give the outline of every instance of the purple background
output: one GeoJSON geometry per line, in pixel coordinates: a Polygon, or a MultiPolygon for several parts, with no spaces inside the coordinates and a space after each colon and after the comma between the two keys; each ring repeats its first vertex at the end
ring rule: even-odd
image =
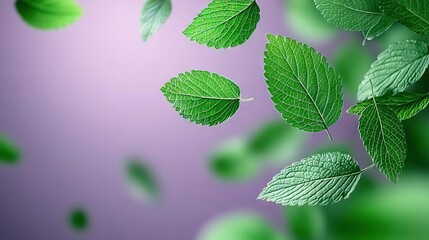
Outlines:
{"type": "MultiPolygon", "coordinates": [[[[181,240],[194,239],[201,227],[212,218],[235,209],[254,209],[281,227],[283,223],[280,206],[256,200],[256,196],[279,168],[267,169],[264,174],[247,183],[227,184],[214,179],[207,169],[207,155],[221,140],[246,133],[265,120],[279,117],[270,100],[263,77],[263,55],[267,33],[295,36],[285,27],[283,0],[259,1],[261,18],[256,31],[246,44],[232,49],[216,50],[190,41],[181,33],[191,21],[210,1],[173,0],[173,12],[166,24],[146,43],[142,42],[139,33],[139,16],[144,0],[117,0],[79,1],[86,14],[75,24],[63,30],[46,32],[34,30],[22,22],[15,10],[13,0],[1,0],[0,6],[0,131],[12,138],[23,148],[24,156],[19,165],[14,167],[0,166],[0,240],[71,239],[139,239],[158,240],[177,239],[181,240]],[[224,124],[211,128],[193,124],[181,118],[172,108],[158,89],[177,73],[198,69],[216,72],[233,80],[240,86],[243,98],[254,97],[255,101],[243,104],[235,116],[224,124]],[[124,183],[123,164],[129,155],[141,155],[153,168],[161,184],[164,201],[160,206],[145,205],[131,197],[124,183]],[[85,206],[91,217],[91,230],[79,235],[70,229],[66,221],[67,212],[74,206],[85,206]]],[[[356,135],[355,118],[346,115],[332,130],[333,136],[341,140],[341,136],[356,135]],[[346,124],[351,118],[353,126],[346,124]]],[[[329,56],[332,45],[313,45],[316,49],[329,56]]],[[[327,140],[325,133],[311,134],[317,139],[327,140]]]]}

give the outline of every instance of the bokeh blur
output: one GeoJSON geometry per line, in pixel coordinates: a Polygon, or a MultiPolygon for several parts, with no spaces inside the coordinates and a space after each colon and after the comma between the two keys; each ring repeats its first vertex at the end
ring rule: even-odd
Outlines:
{"type": "MultiPolygon", "coordinates": [[[[143,43],[139,35],[139,18],[143,0],[109,0],[77,1],[85,11],[84,16],[72,26],[56,31],[37,31],[25,24],[16,13],[13,0],[2,0],[0,7],[0,240],[66,240],[70,239],[119,240],[173,240],[310,240],[314,239],[423,240],[429,237],[429,109],[405,122],[408,147],[406,166],[397,184],[389,183],[375,168],[366,174],[349,199],[328,207],[284,207],[255,199],[270,179],[284,167],[311,154],[334,150],[353,154],[363,169],[371,163],[357,132],[358,118],[345,112],[356,100],[357,87],[377,54],[396,41],[410,39],[429,41],[398,24],[377,39],[363,43],[363,34],[343,31],[328,24],[316,9],[312,0],[285,0],[257,1],[261,9],[261,19],[255,32],[248,42],[236,48],[216,50],[190,41],[181,33],[191,21],[211,1],[173,0],[173,9],[170,19],[148,42],[143,43]],[[342,117],[331,129],[334,141],[330,142],[324,133],[305,133],[294,129],[284,123],[272,104],[263,77],[263,57],[267,33],[284,35],[308,44],[321,52],[340,73],[343,79],[345,105],[342,117]],[[202,127],[181,118],[170,106],[159,89],[167,81],[178,74],[193,69],[209,70],[230,78],[239,85],[244,96],[256,98],[253,102],[243,103],[236,116],[216,127],[202,127]]],[[[417,92],[429,93],[429,71],[412,89],[417,92]]]]}

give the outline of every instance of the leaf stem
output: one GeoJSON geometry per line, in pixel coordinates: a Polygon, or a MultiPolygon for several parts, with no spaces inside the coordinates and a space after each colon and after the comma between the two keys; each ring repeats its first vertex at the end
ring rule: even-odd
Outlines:
{"type": "Polygon", "coordinates": [[[332,136],[328,128],[325,129],[325,130],[328,136],[330,141],[334,141],[333,140],[332,136]]]}
{"type": "Polygon", "coordinates": [[[375,164],[373,164],[361,170],[361,173],[363,173],[367,171],[368,171],[374,167],[375,167],[375,164]]]}
{"type": "Polygon", "coordinates": [[[241,102],[249,102],[254,100],[254,98],[250,98],[246,99],[240,99],[241,102]]]}

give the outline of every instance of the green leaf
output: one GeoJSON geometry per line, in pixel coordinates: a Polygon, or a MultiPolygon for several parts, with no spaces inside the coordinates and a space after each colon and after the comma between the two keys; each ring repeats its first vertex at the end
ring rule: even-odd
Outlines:
{"type": "Polygon", "coordinates": [[[73,0],[17,0],[15,4],[17,10],[21,17],[26,23],[35,28],[45,30],[50,30],[62,28],[67,26],[73,23],[83,15],[83,11],[77,3],[73,0]]]}
{"type": "Polygon", "coordinates": [[[401,23],[409,28],[416,33],[424,35],[429,34],[429,1],[425,0],[384,0],[380,7],[384,12],[387,15],[397,19],[401,23]]]}
{"type": "MultiPolygon", "coordinates": [[[[407,92],[403,92],[396,95],[391,95],[387,96],[377,97],[375,99],[378,104],[382,104],[387,106],[393,110],[397,115],[400,121],[408,119],[414,116],[427,107],[429,103],[429,94],[420,94],[407,92]]],[[[361,115],[365,108],[369,106],[374,105],[373,99],[368,99],[350,108],[347,112],[358,115],[361,115]]]]}
{"type": "Polygon", "coordinates": [[[219,124],[230,118],[238,109],[241,101],[253,100],[251,99],[240,99],[240,89],[235,83],[228,79],[217,74],[205,71],[193,70],[193,71],[180,74],[164,85],[161,89],[167,99],[181,116],[189,120],[198,124],[211,126],[219,124]]]}
{"type": "Polygon", "coordinates": [[[18,146],[14,143],[8,138],[6,136],[0,135],[0,162],[3,163],[10,165],[18,163],[21,157],[21,151],[18,146]]]}
{"type": "Polygon", "coordinates": [[[172,10],[171,0],[147,0],[143,8],[141,15],[141,25],[140,32],[141,30],[141,35],[144,41],[147,41],[150,36],[151,36],[166,22],[170,15],[172,10]]]}
{"type": "Polygon", "coordinates": [[[317,8],[322,14],[328,22],[346,30],[363,32],[366,39],[370,40],[380,35],[390,28],[395,21],[394,19],[383,14],[379,6],[380,6],[382,0],[314,0],[317,8]]]}
{"type": "Polygon", "coordinates": [[[89,218],[87,212],[82,208],[75,208],[77,209],[73,209],[69,214],[69,223],[71,228],[76,231],[84,231],[88,229],[89,227],[89,218]]]}
{"type": "Polygon", "coordinates": [[[237,0],[233,1],[229,0],[213,0],[193,21],[185,30],[184,34],[192,40],[201,44],[205,44],[209,47],[222,48],[234,47],[242,44],[248,40],[253,33],[260,19],[260,9],[255,0],[237,0]]]}
{"type": "Polygon", "coordinates": [[[268,89],[272,96],[271,98],[275,106],[287,123],[298,129],[310,132],[315,132],[326,130],[329,135],[328,127],[335,123],[340,117],[343,102],[342,97],[342,92],[341,79],[339,75],[333,68],[329,66],[325,57],[306,45],[290,39],[279,36],[267,35],[269,41],[266,46],[265,57],[265,77],[267,80],[268,89]]]}
{"type": "Polygon", "coordinates": [[[304,206],[296,207],[298,206],[290,207],[289,206],[284,208],[284,213],[286,217],[288,225],[287,226],[288,230],[293,234],[296,240],[314,240],[327,239],[327,225],[325,217],[325,213],[322,211],[322,207],[316,206],[304,206]]]}
{"type": "Polygon", "coordinates": [[[377,60],[372,64],[370,69],[366,74],[362,82],[359,87],[358,94],[358,100],[361,101],[374,97],[386,95],[392,95],[403,91],[410,85],[418,81],[423,75],[429,63],[429,59],[428,44],[409,40],[410,41],[404,41],[393,44],[386,50],[379,55],[377,60]],[[371,82],[373,86],[374,96],[372,91],[371,82]]]}
{"type": "Polygon", "coordinates": [[[258,214],[250,212],[232,212],[216,218],[212,220],[204,226],[202,230],[198,235],[196,239],[199,240],[285,240],[284,236],[277,232],[267,220],[258,214]]]}
{"type": "Polygon", "coordinates": [[[283,169],[278,175],[276,175],[273,179],[261,193],[258,198],[264,200],[290,206],[297,205],[324,205],[336,203],[343,199],[348,198],[350,194],[354,189],[360,178],[361,171],[355,160],[351,156],[337,152],[314,155],[283,169]]]}
{"type": "Polygon", "coordinates": [[[368,70],[374,60],[371,52],[360,43],[356,41],[351,41],[339,47],[333,58],[334,67],[339,73],[343,81],[344,89],[354,98],[356,98],[358,88],[365,74],[368,70]]]}
{"type": "Polygon", "coordinates": [[[256,159],[255,155],[249,152],[246,145],[245,141],[241,140],[234,139],[225,142],[220,145],[212,154],[210,158],[210,164],[209,166],[212,173],[218,178],[222,180],[231,181],[239,181],[246,180],[250,178],[255,176],[261,169],[261,162],[256,159]]]}
{"type": "Polygon", "coordinates": [[[160,200],[160,188],[158,183],[152,171],[149,166],[140,160],[136,158],[132,158],[125,164],[125,173],[127,182],[131,191],[133,195],[142,200],[153,202],[160,200]]]}
{"type": "Polygon", "coordinates": [[[359,120],[359,133],[366,149],[375,164],[387,178],[393,182],[397,181],[402,170],[406,156],[406,146],[405,133],[402,125],[398,118],[396,113],[387,106],[380,104],[374,104],[365,108],[359,120]]]}
{"type": "Polygon", "coordinates": [[[320,41],[325,41],[330,39],[336,35],[337,29],[332,25],[326,22],[321,14],[315,7],[313,0],[284,0],[285,4],[285,10],[286,24],[290,26],[295,33],[309,41],[315,42],[320,41]]]}

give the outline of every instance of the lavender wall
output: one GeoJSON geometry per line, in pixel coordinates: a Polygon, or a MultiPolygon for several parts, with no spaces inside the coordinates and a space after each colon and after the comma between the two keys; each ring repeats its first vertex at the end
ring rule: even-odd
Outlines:
{"type": "MultiPolygon", "coordinates": [[[[185,0],[173,1],[173,12],[167,23],[145,44],[139,37],[139,16],[144,0],[108,0],[78,1],[85,10],[85,15],[75,24],[63,30],[50,32],[36,31],[24,24],[15,11],[13,0],[1,0],[0,5],[0,132],[6,133],[22,147],[24,156],[20,164],[14,167],[0,166],[0,240],[69,239],[146,239],[150,240],[193,239],[205,222],[222,213],[237,209],[254,209],[282,227],[281,207],[254,199],[265,184],[278,169],[268,169],[263,175],[248,183],[226,184],[215,180],[208,171],[206,158],[212,147],[226,138],[245,133],[264,120],[279,116],[270,101],[263,77],[263,55],[266,33],[288,35],[284,21],[283,0],[259,1],[261,9],[261,20],[255,33],[247,43],[239,47],[225,50],[214,50],[189,41],[181,32],[210,1],[185,0]],[[177,74],[192,69],[202,69],[219,73],[234,80],[241,88],[243,97],[255,97],[254,102],[244,104],[233,118],[221,125],[212,128],[195,125],[181,118],[171,107],[159,90],[164,83],[177,74]],[[123,183],[123,163],[130,154],[143,156],[154,169],[161,183],[164,200],[160,206],[148,206],[132,198],[123,183]],[[75,206],[84,206],[91,215],[92,224],[89,233],[79,234],[71,231],[65,221],[68,210],[75,206]]],[[[340,122],[340,126],[333,129],[333,134],[345,135],[340,122]]],[[[320,52],[329,53],[329,46],[315,46],[320,52]]],[[[327,140],[323,133],[314,135],[327,140]]],[[[356,127],[349,128],[352,133],[356,127]]]]}

